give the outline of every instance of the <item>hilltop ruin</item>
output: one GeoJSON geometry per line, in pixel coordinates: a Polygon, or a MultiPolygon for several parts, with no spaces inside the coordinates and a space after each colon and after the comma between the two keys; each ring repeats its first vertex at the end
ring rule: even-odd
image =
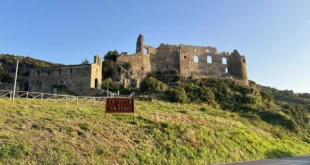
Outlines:
{"type": "Polygon", "coordinates": [[[241,56],[235,49],[231,54],[228,52],[224,52],[218,53],[216,47],[206,46],[198,46],[179,44],[181,45],[174,45],[162,44],[157,48],[150,46],[144,45],[144,37],[140,34],[137,40],[136,47],[136,53],[129,55],[124,52],[119,56],[116,63],[119,65],[130,64],[131,68],[131,75],[122,75],[121,80],[125,87],[133,86],[138,87],[142,80],[150,73],[159,71],[162,72],[170,71],[172,69],[177,69],[180,75],[186,77],[194,76],[207,77],[233,77],[241,80],[244,85],[248,85],[248,81],[246,65],[246,60],[244,56],[241,56]]]}

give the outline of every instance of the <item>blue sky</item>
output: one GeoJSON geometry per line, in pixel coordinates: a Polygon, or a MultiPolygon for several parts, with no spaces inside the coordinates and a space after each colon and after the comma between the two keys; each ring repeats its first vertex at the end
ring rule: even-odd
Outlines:
{"type": "Polygon", "coordinates": [[[215,0],[211,1],[203,0],[158,0],[154,1],[132,0],[105,0],[54,0],[50,1],[32,0],[0,0],[0,53],[8,53],[18,55],[22,55],[49,61],[67,64],[79,64],[83,59],[87,58],[92,61],[95,54],[103,55],[109,50],[125,51],[134,54],[136,38],[140,33],[144,35],[145,44],[157,47],[160,43],[175,44],[186,44],[217,47],[218,51],[227,51],[231,52],[236,49],[247,58],[248,76],[257,83],[283,89],[292,89],[297,92],[310,92],[310,78],[309,74],[310,54],[310,0],[215,0]]]}

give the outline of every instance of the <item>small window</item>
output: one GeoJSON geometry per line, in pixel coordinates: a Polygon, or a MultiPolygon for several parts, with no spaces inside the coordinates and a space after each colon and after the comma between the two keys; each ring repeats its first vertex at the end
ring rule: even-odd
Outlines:
{"type": "Polygon", "coordinates": [[[222,64],[227,64],[227,59],[226,58],[222,58],[222,64]]]}
{"type": "Polygon", "coordinates": [[[72,75],[72,69],[70,69],[70,75],[72,75]]]}
{"type": "Polygon", "coordinates": [[[184,59],[187,59],[187,56],[184,56],[184,59]]]}
{"type": "Polygon", "coordinates": [[[211,56],[207,56],[207,63],[212,63],[212,57],[211,56]]]}
{"type": "Polygon", "coordinates": [[[208,48],[206,51],[207,52],[209,52],[208,48]]]}
{"type": "Polygon", "coordinates": [[[195,56],[194,57],[194,62],[199,62],[199,59],[197,55],[195,56]]]}
{"type": "Polygon", "coordinates": [[[61,69],[58,69],[58,75],[61,75],[61,69]]]}
{"type": "Polygon", "coordinates": [[[228,73],[229,71],[227,67],[225,70],[225,73],[228,73]]]}
{"type": "Polygon", "coordinates": [[[48,72],[47,73],[49,77],[50,74],[50,70],[48,70],[48,72]]]}
{"type": "Polygon", "coordinates": [[[37,70],[37,76],[40,76],[40,70],[37,70]]]}
{"type": "Polygon", "coordinates": [[[144,54],[148,54],[149,52],[148,53],[148,48],[144,48],[144,54]]]}
{"type": "Polygon", "coordinates": [[[243,59],[243,63],[246,63],[246,61],[247,60],[243,59]]]}
{"type": "Polygon", "coordinates": [[[39,80],[36,80],[37,87],[39,84],[39,80]]]}
{"type": "Polygon", "coordinates": [[[59,86],[62,87],[66,84],[65,83],[62,79],[62,81],[60,81],[59,86]]]}
{"type": "Polygon", "coordinates": [[[194,49],[195,52],[197,52],[197,49],[194,49]]]}

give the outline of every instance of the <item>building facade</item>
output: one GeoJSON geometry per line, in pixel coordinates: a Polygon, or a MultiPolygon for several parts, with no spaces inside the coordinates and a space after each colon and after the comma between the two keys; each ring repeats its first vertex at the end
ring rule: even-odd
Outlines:
{"type": "Polygon", "coordinates": [[[93,95],[100,92],[101,87],[102,83],[102,58],[97,54],[94,58],[94,64],[72,65],[52,67],[45,67],[37,69],[30,69],[29,86],[29,91],[36,92],[51,93],[55,93],[55,88],[64,87],[70,91],[78,95],[93,95]]]}

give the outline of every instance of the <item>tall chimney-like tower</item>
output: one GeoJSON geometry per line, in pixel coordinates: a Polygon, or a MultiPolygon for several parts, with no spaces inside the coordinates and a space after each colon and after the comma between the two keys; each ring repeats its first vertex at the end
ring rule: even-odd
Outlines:
{"type": "Polygon", "coordinates": [[[138,37],[136,45],[136,53],[141,52],[143,51],[144,45],[144,41],[143,36],[141,33],[138,37]]]}

